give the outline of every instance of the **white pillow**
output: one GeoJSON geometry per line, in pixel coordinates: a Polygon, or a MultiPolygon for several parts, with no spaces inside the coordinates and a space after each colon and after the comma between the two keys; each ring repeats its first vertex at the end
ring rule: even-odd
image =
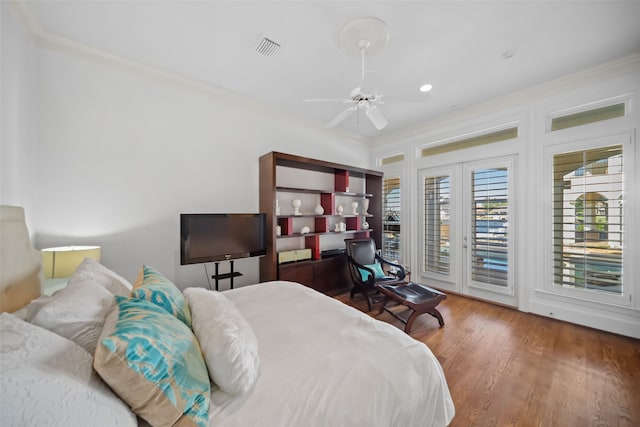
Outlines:
{"type": "Polygon", "coordinates": [[[210,378],[222,391],[230,395],[241,396],[250,391],[258,378],[260,365],[257,339],[252,328],[233,303],[221,293],[201,288],[188,288],[183,291],[190,306],[192,317],[192,328],[199,342],[205,358],[210,378]]]}
{"type": "Polygon", "coordinates": [[[77,280],[91,279],[92,280],[109,290],[112,294],[116,295],[131,296],[132,285],[127,280],[98,262],[90,258],[85,258],[74,273],[69,280],[70,284],[77,280]]]}
{"type": "Polygon", "coordinates": [[[30,321],[28,320],[44,305],[51,299],[51,296],[42,294],[38,297],[34,299],[26,305],[18,310],[11,313],[22,320],[30,321]]]}
{"type": "Polygon", "coordinates": [[[114,295],[105,288],[88,277],[77,277],[66,286],[41,303],[30,308],[26,320],[73,341],[82,347],[93,356],[108,310],[115,300],[114,295]]]}
{"type": "Polygon", "coordinates": [[[96,425],[105,426],[137,426],[136,417],[122,401],[116,397],[113,393],[92,370],[92,356],[76,344],[51,332],[26,322],[8,313],[1,313],[0,318],[0,373],[0,410],[3,425],[19,426],[59,426],[63,427],[96,425]]]}

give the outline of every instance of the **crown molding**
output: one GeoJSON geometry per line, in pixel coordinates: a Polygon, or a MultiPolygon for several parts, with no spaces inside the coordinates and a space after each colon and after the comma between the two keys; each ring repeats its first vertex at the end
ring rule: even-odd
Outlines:
{"type": "Polygon", "coordinates": [[[291,125],[296,125],[326,134],[332,137],[339,137],[354,143],[363,144],[370,142],[371,138],[339,129],[329,128],[318,122],[303,119],[286,111],[272,107],[245,96],[236,93],[217,86],[194,80],[187,77],[117,55],[47,32],[33,16],[24,2],[11,0],[9,3],[26,32],[38,48],[47,49],[99,65],[138,75],[161,84],[190,92],[197,95],[203,95],[229,106],[254,113],[262,117],[266,116],[291,125]]]}
{"type": "Polygon", "coordinates": [[[432,119],[427,123],[408,128],[402,129],[396,132],[372,138],[371,145],[378,146],[393,142],[414,139],[436,128],[451,125],[473,119],[481,115],[514,107],[577,88],[598,81],[640,71],[640,52],[637,52],[603,64],[564,76],[560,78],[501,97],[432,119]]]}

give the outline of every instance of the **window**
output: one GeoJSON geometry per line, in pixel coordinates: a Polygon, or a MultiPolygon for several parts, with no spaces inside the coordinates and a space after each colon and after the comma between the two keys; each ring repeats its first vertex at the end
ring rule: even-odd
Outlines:
{"type": "Polygon", "coordinates": [[[472,171],[471,232],[471,254],[472,258],[471,273],[473,281],[506,287],[508,283],[508,272],[509,268],[508,255],[509,189],[508,168],[497,168],[477,169],[472,171]]]}
{"type": "Polygon", "coordinates": [[[397,154],[388,156],[381,159],[380,162],[381,165],[386,165],[390,164],[404,161],[404,154],[400,153],[402,154],[397,154]]]}
{"type": "Polygon", "coordinates": [[[382,254],[386,259],[402,261],[401,250],[401,189],[399,177],[383,178],[383,243],[382,254]]]}
{"type": "Polygon", "coordinates": [[[518,127],[513,127],[464,139],[431,147],[426,147],[421,150],[421,156],[426,157],[435,155],[473,147],[481,146],[493,143],[518,138],[518,127]]]}
{"type": "Polygon", "coordinates": [[[596,122],[624,116],[626,112],[626,104],[624,102],[615,104],[578,112],[555,117],[551,119],[550,131],[555,131],[574,127],[596,122]]]}
{"type": "Polygon", "coordinates": [[[449,275],[450,271],[450,216],[451,180],[449,175],[441,176],[424,176],[423,181],[424,200],[423,213],[423,227],[424,233],[423,240],[423,271],[449,275]]]}
{"type": "Polygon", "coordinates": [[[581,289],[618,295],[623,294],[623,205],[624,201],[623,170],[623,145],[613,145],[594,149],[557,154],[553,158],[553,176],[554,278],[554,285],[566,288],[581,289]]]}

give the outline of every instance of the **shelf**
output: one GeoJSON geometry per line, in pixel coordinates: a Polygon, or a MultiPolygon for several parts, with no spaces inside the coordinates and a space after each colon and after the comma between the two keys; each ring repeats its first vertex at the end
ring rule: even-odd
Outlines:
{"type": "Polygon", "coordinates": [[[353,238],[374,238],[377,247],[382,247],[382,172],[277,152],[271,152],[260,156],[259,209],[267,215],[267,227],[266,234],[267,248],[265,256],[260,257],[260,281],[280,280],[284,277],[289,277],[285,267],[277,264],[277,253],[281,250],[311,249],[312,260],[300,265],[290,277],[323,292],[332,292],[350,283],[345,263],[341,264],[323,263],[321,259],[322,250],[336,245],[338,240],[353,238]],[[281,201],[300,198],[302,203],[301,215],[293,215],[293,210],[286,210],[284,215],[275,215],[281,201]],[[334,231],[336,223],[345,223],[346,231],[334,231]],[[358,203],[357,214],[352,213],[351,205],[354,201],[358,203]],[[301,226],[308,226],[312,232],[300,234],[301,226]],[[323,213],[319,215],[314,212],[318,204],[324,209],[323,213]],[[369,223],[369,228],[361,229],[364,222],[369,223]],[[331,274],[346,278],[338,281],[331,274]],[[340,205],[344,210],[339,214],[336,209],[340,205]],[[276,235],[276,230],[280,230],[280,235],[276,235]],[[362,213],[366,206],[367,214],[362,213]]]}
{"type": "Polygon", "coordinates": [[[372,198],[374,194],[368,193],[362,193],[348,192],[325,190],[320,190],[299,188],[285,187],[276,187],[276,191],[279,192],[303,193],[306,194],[334,194],[340,196],[354,197],[365,198],[372,198]]]}
{"type": "Polygon", "coordinates": [[[317,232],[301,233],[293,233],[289,235],[284,235],[276,236],[277,239],[282,239],[299,237],[316,236],[328,235],[347,234],[370,232],[374,231],[371,229],[362,229],[358,230],[349,230],[337,232],[333,231],[324,232],[320,232],[316,233],[317,232]]]}
{"type": "Polygon", "coordinates": [[[314,214],[289,215],[279,215],[275,218],[281,219],[282,218],[306,218],[329,217],[342,217],[346,218],[351,217],[372,217],[375,215],[369,214],[346,214],[324,214],[320,215],[314,214]]]}

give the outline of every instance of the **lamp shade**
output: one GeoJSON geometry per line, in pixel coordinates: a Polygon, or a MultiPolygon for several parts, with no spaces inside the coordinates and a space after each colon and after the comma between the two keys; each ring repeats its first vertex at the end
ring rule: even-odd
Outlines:
{"type": "Polygon", "coordinates": [[[70,277],[81,263],[85,257],[100,261],[101,250],[101,246],[65,246],[63,247],[58,247],[41,249],[42,259],[45,278],[49,279],[64,278],[70,277]]]}

